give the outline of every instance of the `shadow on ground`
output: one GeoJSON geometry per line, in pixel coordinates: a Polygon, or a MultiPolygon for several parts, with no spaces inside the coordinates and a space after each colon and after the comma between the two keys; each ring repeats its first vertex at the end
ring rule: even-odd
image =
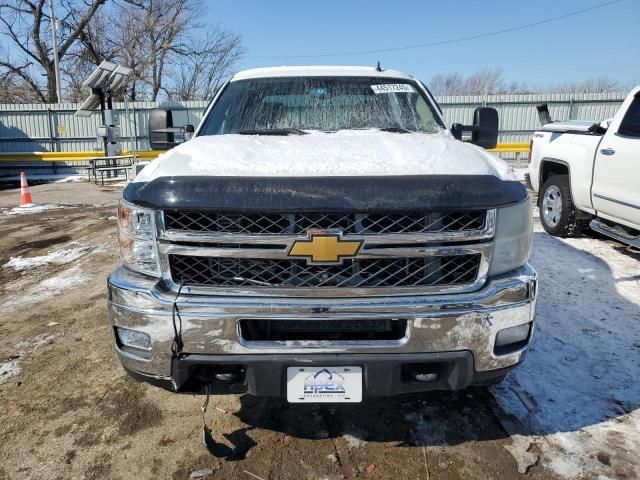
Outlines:
{"type": "Polygon", "coordinates": [[[506,434],[495,418],[488,400],[490,395],[487,391],[469,389],[461,392],[433,392],[388,398],[368,399],[360,404],[303,405],[289,404],[285,400],[258,398],[246,395],[241,398],[241,410],[236,414],[243,422],[253,427],[282,432],[293,437],[316,439],[349,436],[351,441],[396,442],[400,445],[443,445],[468,441],[504,438],[506,434]]]}
{"type": "MultiPolygon", "coordinates": [[[[504,385],[493,390],[469,389],[458,392],[434,392],[390,398],[370,399],[361,404],[327,405],[295,405],[279,399],[268,399],[243,396],[237,417],[249,427],[282,432],[293,437],[311,439],[344,437],[353,442],[395,442],[399,445],[436,446],[505,438],[509,436],[496,416],[511,421],[514,417],[503,410],[515,410],[519,418],[517,430],[525,434],[546,435],[558,432],[572,432],[620,417],[637,410],[640,405],[640,389],[636,381],[640,374],[640,339],[637,328],[640,323],[640,305],[629,297],[640,294],[640,288],[629,285],[624,294],[619,293],[621,282],[638,282],[635,252],[616,261],[629,262],[630,273],[625,275],[618,265],[615,275],[606,261],[570,244],[542,233],[536,233],[532,263],[538,270],[541,280],[538,308],[536,337],[523,365],[510,375],[504,385]]],[[[240,439],[235,458],[249,443],[240,439]]]]}

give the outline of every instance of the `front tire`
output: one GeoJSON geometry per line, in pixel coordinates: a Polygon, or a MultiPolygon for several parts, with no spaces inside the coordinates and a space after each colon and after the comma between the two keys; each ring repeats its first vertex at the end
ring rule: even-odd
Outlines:
{"type": "Polygon", "coordinates": [[[540,218],[542,225],[546,232],[554,236],[566,238],[574,236],[580,231],[582,226],[580,221],[576,219],[576,211],[571,195],[569,175],[553,175],[547,179],[540,192],[539,206],[540,210],[540,218]]]}

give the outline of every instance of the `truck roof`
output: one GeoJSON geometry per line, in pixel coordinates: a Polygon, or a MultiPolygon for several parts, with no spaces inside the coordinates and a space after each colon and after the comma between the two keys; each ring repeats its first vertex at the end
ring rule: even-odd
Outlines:
{"type": "Polygon", "coordinates": [[[282,66],[278,67],[272,67],[248,69],[237,73],[232,77],[231,81],[242,80],[256,78],[285,77],[322,76],[344,76],[355,77],[359,76],[391,78],[407,80],[415,80],[415,77],[396,70],[386,69],[379,71],[376,67],[354,66],[282,66]]]}

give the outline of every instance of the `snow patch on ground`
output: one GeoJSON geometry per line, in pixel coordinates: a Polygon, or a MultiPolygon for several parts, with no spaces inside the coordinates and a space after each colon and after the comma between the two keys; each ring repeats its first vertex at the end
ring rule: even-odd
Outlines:
{"type": "Polygon", "coordinates": [[[51,204],[29,204],[25,206],[15,207],[3,213],[9,215],[17,215],[28,214],[41,213],[48,210],[60,209],[69,207],[51,204]]]}
{"type": "Polygon", "coordinates": [[[48,300],[68,289],[70,289],[90,281],[90,276],[83,271],[79,265],[76,265],[36,284],[24,285],[24,293],[20,296],[15,295],[10,300],[0,305],[0,309],[13,309],[22,308],[48,300]]]}
{"type": "MultiPolygon", "coordinates": [[[[546,234],[536,225],[531,263],[537,269],[540,279],[535,338],[524,362],[502,384],[492,390],[501,408],[518,419],[530,434],[530,440],[540,445],[542,464],[564,478],[592,477],[613,478],[638,478],[640,474],[640,383],[640,255],[615,242],[593,238],[557,239],[546,234]]],[[[521,442],[523,449],[529,442],[521,442]]]]}
{"type": "Polygon", "coordinates": [[[361,438],[358,437],[360,436],[357,432],[354,436],[354,434],[344,434],[343,437],[349,449],[355,448],[359,448],[364,446],[368,443],[367,442],[361,438]]]}
{"type": "Polygon", "coordinates": [[[47,298],[49,298],[66,289],[72,288],[86,282],[90,279],[90,276],[83,272],[79,266],[75,266],[41,282],[40,287],[46,291],[41,293],[47,298]]]}
{"type": "Polygon", "coordinates": [[[49,252],[45,255],[30,257],[25,257],[19,256],[10,258],[9,262],[3,265],[3,268],[11,268],[17,271],[44,266],[48,264],[65,264],[73,261],[85,255],[90,251],[90,247],[77,247],[49,252]]]}
{"type": "Polygon", "coordinates": [[[511,435],[512,444],[504,447],[509,451],[516,461],[519,474],[526,474],[530,468],[538,462],[539,458],[537,454],[531,451],[532,449],[533,443],[531,438],[523,435],[515,434],[517,435],[511,435]]]}
{"type": "Polygon", "coordinates": [[[46,344],[51,344],[59,335],[40,334],[28,340],[22,341],[16,344],[14,348],[17,350],[17,353],[4,363],[0,363],[0,384],[4,383],[12,377],[19,375],[22,369],[21,363],[27,354],[32,353],[40,347],[46,344]]]}
{"type": "Polygon", "coordinates": [[[16,344],[15,347],[21,350],[20,354],[24,354],[25,349],[32,351],[44,345],[52,343],[54,339],[60,335],[50,334],[40,334],[28,340],[22,341],[16,344]]]}
{"type": "Polygon", "coordinates": [[[132,181],[130,180],[118,181],[106,179],[104,185],[101,185],[101,187],[108,187],[106,186],[113,187],[125,187],[132,181]]]}
{"type": "MultiPolygon", "coordinates": [[[[28,174],[28,180],[32,182],[40,182],[63,183],[84,181],[88,178],[84,175],[80,175],[76,174],[75,175],[61,174],[28,174]]],[[[1,177],[0,180],[7,181],[20,181],[20,176],[10,176],[6,177],[1,177]]]]}
{"type": "Polygon", "coordinates": [[[0,384],[4,383],[10,378],[19,374],[21,370],[20,362],[20,358],[15,358],[0,364],[0,384]]]}

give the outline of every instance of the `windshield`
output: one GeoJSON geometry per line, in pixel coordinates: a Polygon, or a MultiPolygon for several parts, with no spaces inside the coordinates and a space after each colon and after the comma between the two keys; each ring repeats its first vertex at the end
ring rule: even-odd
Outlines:
{"type": "Polygon", "coordinates": [[[347,129],[381,129],[396,132],[421,132],[434,133],[443,127],[433,107],[414,82],[395,79],[370,77],[290,77],[278,78],[252,79],[232,82],[227,86],[208,116],[199,134],[204,135],[229,134],[251,134],[268,133],[277,134],[304,133],[310,129],[330,132],[347,129]]]}

